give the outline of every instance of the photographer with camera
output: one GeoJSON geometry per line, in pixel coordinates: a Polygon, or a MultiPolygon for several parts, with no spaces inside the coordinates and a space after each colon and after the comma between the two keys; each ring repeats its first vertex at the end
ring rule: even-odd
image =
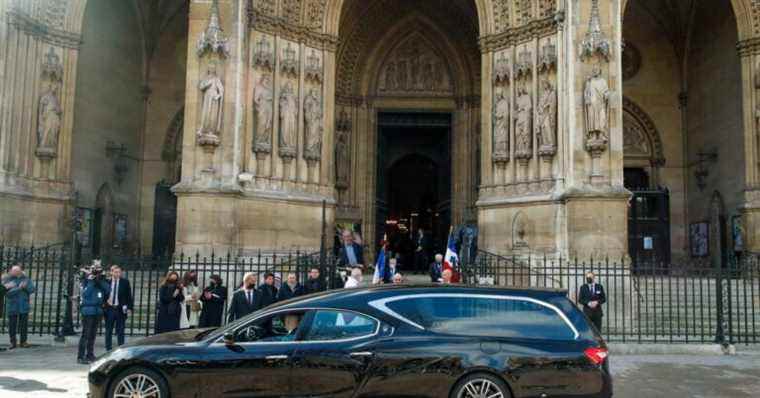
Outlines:
{"type": "Polygon", "coordinates": [[[80,364],[88,364],[95,360],[94,349],[94,344],[100,321],[104,313],[103,309],[110,294],[110,287],[103,275],[101,263],[99,260],[94,260],[91,266],[82,270],[81,277],[80,311],[81,317],[82,333],[79,342],[77,362],[80,364]]]}

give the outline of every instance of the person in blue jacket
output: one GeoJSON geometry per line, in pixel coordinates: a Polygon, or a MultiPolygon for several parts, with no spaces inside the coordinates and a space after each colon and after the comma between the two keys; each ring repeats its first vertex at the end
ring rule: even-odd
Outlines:
{"type": "Polygon", "coordinates": [[[20,265],[16,265],[11,268],[9,273],[2,278],[2,285],[5,290],[5,309],[8,319],[8,327],[10,338],[10,349],[17,348],[17,334],[20,334],[20,347],[25,348],[29,347],[27,340],[27,333],[28,317],[30,310],[30,295],[34,293],[36,289],[33,282],[23,271],[20,265]]]}
{"type": "Polygon", "coordinates": [[[99,324],[104,313],[103,308],[110,293],[110,287],[103,277],[100,263],[96,261],[88,270],[85,270],[81,286],[80,307],[82,334],[79,341],[77,362],[81,364],[88,364],[95,360],[94,349],[94,344],[99,324]]]}

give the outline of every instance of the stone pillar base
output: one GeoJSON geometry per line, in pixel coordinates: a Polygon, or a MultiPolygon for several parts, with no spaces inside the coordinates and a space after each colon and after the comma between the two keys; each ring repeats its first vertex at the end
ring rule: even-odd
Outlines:
{"type": "MultiPolygon", "coordinates": [[[[193,256],[197,251],[203,255],[210,254],[212,250],[218,255],[226,255],[228,251],[240,255],[253,255],[256,251],[299,250],[308,253],[319,249],[322,230],[322,199],[314,197],[293,198],[293,194],[286,195],[281,193],[259,194],[182,193],[177,192],[178,200],[176,251],[193,256]]],[[[334,227],[334,201],[329,200],[326,213],[327,236],[331,238],[334,227]]]]}

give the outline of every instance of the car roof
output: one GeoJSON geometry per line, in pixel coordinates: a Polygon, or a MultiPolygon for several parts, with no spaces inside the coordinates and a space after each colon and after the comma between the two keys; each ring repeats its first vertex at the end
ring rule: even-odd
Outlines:
{"type": "Polygon", "coordinates": [[[550,298],[567,295],[567,290],[563,289],[484,286],[427,284],[400,284],[398,285],[381,285],[368,287],[344,289],[336,289],[308,295],[285,301],[269,306],[266,310],[318,306],[329,306],[354,308],[363,307],[370,301],[395,296],[440,293],[499,295],[516,295],[545,300],[550,298]]]}

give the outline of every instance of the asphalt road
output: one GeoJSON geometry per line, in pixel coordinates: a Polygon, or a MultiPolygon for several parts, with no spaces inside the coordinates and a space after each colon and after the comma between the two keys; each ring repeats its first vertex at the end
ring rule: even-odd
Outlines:
{"type": "MultiPolygon", "coordinates": [[[[675,356],[671,355],[611,356],[611,367],[614,377],[615,397],[629,398],[688,397],[732,398],[753,397],[760,395],[760,352],[741,353],[735,356],[701,355],[675,356]]],[[[86,393],[86,366],[75,364],[76,347],[36,347],[34,348],[0,352],[0,398],[33,398],[38,397],[55,398],[84,397],[86,393]]]]}

